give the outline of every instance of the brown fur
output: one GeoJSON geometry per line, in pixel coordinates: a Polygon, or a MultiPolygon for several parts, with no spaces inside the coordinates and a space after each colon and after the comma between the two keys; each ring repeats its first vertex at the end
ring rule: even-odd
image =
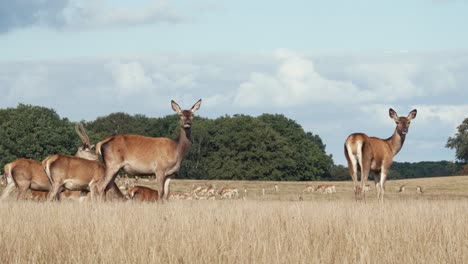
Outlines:
{"type": "Polygon", "coordinates": [[[140,176],[156,175],[157,178],[160,198],[168,198],[170,177],[178,173],[182,159],[188,151],[191,144],[191,127],[193,119],[193,113],[200,107],[201,99],[189,110],[181,110],[179,106],[174,102],[171,103],[173,110],[178,113],[180,118],[179,137],[175,139],[156,137],[147,137],[139,135],[116,135],[103,140],[97,144],[97,153],[101,154],[106,166],[105,176],[103,182],[99,184],[98,191],[101,198],[109,187],[109,183],[113,182],[119,170],[123,170],[127,173],[140,176]]]}
{"type": "Polygon", "coordinates": [[[142,186],[134,186],[128,190],[128,195],[131,200],[142,202],[144,201],[147,202],[154,202],[159,200],[159,192],[150,188],[142,186]]]}
{"type": "Polygon", "coordinates": [[[386,140],[374,137],[370,137],[363,133],[355,133],[350,135],[345,142],[344,147],[345,156],[347,160],[349,171],[355,186],[355,194],[356,198],[365,197],[364,187],[370,172],[374,172],[376,175],[375,179],[377,187],[377,195],[383,202],[383,196],[385,188],[385,182],[390,167],[393,161],[393,157],[399,152],[402,147],[406,137],[411,120],[415,118],[417,113],[416,109],[410,112],[409,117],[398,117],[397,113],[391,108],[389,112],[390,117],[395,121],[397,126],[392,136],[386,140]],[[361,184],[359,185],[357,177],[357,171],[361,171],[361,184]]]}
{"type": "MultiPolygon", "coordinates": [[[[49,200],[59,200],[61,191],[64,189],[73,190],[79,190],[90,191],[92,198],[95,194],[95,190],[96,184],[102,180],[105,170],[104,165],[98,161],[92,160],[88,160],[78,157],[66,155],[61,155],[57,154],[49,157],[42,162],[42,164],[52,184],[49,200]]],[[[114,182],[111,186],[112,191],[109,195],[113,194],[118,198],[123,199],[124,196],[114,182]]]]}
{"type": "MultiPolygon", "coordinates": [[[[5,174],[9,183],[2,194],[2,199],[6,199],[16,185],[18,192],[17,199],[24,199],[26,196],[26,192],[29,188],[31,192],[33,200],[45,200],[50,190],[51,186],[48,178],[40,162],[29,159],[19,159],[5,165],[5,174]]],[[[63,194],[66,198],[80,197],[81,193],[73,191],[69,191],[63,194]]]]}

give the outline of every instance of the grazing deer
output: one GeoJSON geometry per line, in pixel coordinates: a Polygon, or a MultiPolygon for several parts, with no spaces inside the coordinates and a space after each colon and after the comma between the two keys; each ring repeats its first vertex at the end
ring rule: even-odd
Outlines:
{"type": "Polygon", "coordinates": [[[324,185],[319,185],[316,189],[317,192],[324,194],[329,194],[336,193],[336,189],[335,185],[323,184],[324,185]]]}
{"type": "Polygon", "coordinates": [[[159,194],[157,190],[154,190],[150,188],[142,186],[134,186],[129,189],[127,193],[128,193],[129,199],[136,201],[145,202],[154,202],[158,200],[159,198],[159,194]]]}
{"type": "Polygon", "coordinates": [[[223,199],[232,199],[234,197],[239,198],[238,188],[231,188],[223,187],[218,193],[221,197],[223,199]]]}
{"type": "Polygon", "coordinates": [[[201,103],[201,99],[189,110],[181,110],[178,104],[173,101],[171,103],[172,109],[180,116],[179,136],[175,139],[149,137],[138,135],[118,135],[112,136],[98,143],[96,150],[102,157],[106,166],[105,176],[103,182],[99,184],[98,191],[101,197],[108,191],[109,185],[114,179],[119,170],[123,170],[128,173],[136,175],[156,175],[158,183],[159,193],[160,198],[167,198],[169,191],[169,185],[172,175],[177,175],[182,160],[189,150],[191,143],[191,129],[195,111],[199,110],[201,103]]]}
{"type": "Polygon", "coordinates": [[[307,192],[312,193],[310,192],[314,192],[314,186],[310,185],[307,185],[305,189],[302,191],[303,193],[307,192]]]}
{"type": "Polygon", "coordinates": [[[416,192],[419,194],[422,194],[423,192],[423,188],[421,186],[417,186],[416,188],[416,192]]]}
{"type": "MultiPolygon", "coordinates": [[[[25,199],[28,188],[31,190],[33,200],[44,200],[51,188],[51,185],[42,165],[39,161],[28,159],[18,159],[5,165],[4,169],[7,185],[2,194],[0,200],[6,199],[13,190],[15,186],[18,188],[18,192],[17,199],[25,199]]],[[[81,192],[72,192],[64,194],[66,197],[75,198],[80,196],[81,192]]]]}
{"type": "Polygon", "coordinates": [[[403,185],[399,187],[398,193],[403,193],[405,190],[405,185],[403,185]]]}
{"type": "Polygon", "coordinates": [[[389,116],[396,122],[396,128],[392,136],[387,139],[382,139],[374,137],[370,137],[363,133],[355,133],[350,135],[346,140],[344,146],[345,156],[347,160],[350,174],[354,183],[354,190],[356,199],[361,198],[365,198],[364,187],[371,171],[375,173],[374,181],[376,182],[377,194],[378,199],[383,202],[386,178],[394,157],[401,149],[405,140],[411,121],[416,117],[417,109],[412,110],[407,117],[399,117],[394,110],[389,108],[389,116]],[[361,185],[358,184],[357,173],[359,170],[361,173],[361,185]]]}
{"type": "MultiPolygon", "coordinates": [[[[96,185],[103,179],[105,170],[104,164],[98,161],[99,156],[91,150],[95,146],[90,144],[89,138],[82,124],[80,123],[75,126],[75,129],[82,141],[82,145],[78,149],[75,156],[57,154],[50,156],[43,161],[42,165],[52,185],[49,195],[49,200],[60,200],[60,194],[63,189],[89,191],[92,198],[96,193],[96,185]]],[[[121,193],[119,188],[112,182],[111,187],[113,195],[120,199],[124,199],[124,195],[121,193]]]]}

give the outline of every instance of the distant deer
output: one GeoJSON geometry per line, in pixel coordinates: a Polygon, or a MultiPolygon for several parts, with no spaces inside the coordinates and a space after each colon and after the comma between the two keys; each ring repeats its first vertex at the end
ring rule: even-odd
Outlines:
{"type": "Polygon", "coordinates": [[[423,192],[423,188],[421,186],[417,186],[416,188],[416,192],[419,194],[422,194],[423,192]]]}
{"type": "Polygon", "coordinates": [[[400,186],[400,187],[398,191],[398,193],[403,193],[405,190],[405,185],[404,185],[400,186]]]}
{"type": "MultiPolygon", "coordinates": [[[[75,127],[77,133],[82,140],[82,144],[74,156],[57,154],[50,156],[43,161],[42,165],[52,186],[49,195],[49,200],[59,200],[62,189],[90,191],[91,198],[96,195],[96,185],[103,179],[105,170],[104,164],[98,161],[99,157],[91,149],[95,146],[90,144],[89,138],[82,124],[78,123],[75,127]]],[[[119,199],[124,199],[124,196],[113,181],[111,185],[112,193],[119,199]]]]}
{"type": "Polygon", "coordinates": [[[356,199],[361,198],[365,198],[364,187],[371,171],[375,173],[374,181],[376,182],[377,196],[380,201],[383,201],[384,195],[386,178],[394,157],[401,149],[405,140],[411,121],[416,117],[417,109],[412,110],[407,117],[399,117],[394,110],[389,108],[389,116],[396,122],[396,128],[392,136],[387,139],[382,139],[374,137],[370,137],[362,133],[355,133],[350,135],[346,140],[344,146],[345,156],[348,162],[349,171],[354,183],[354,190],[356,199]],[[357,174],[359,170],[361,173],[361,184],[358,183],[357,174]]]}
{"type": "Polygon", "coordinates": [[[277,184],[274,185],[275,192],[279,192],[279,188],[277,184]]]}
{"type": "Polygon", "coordinates": [[[112,136],[98,143],[96,150],[102,157],[106,166],[105,176],[103,182],[99,184],[98,191],[101,199],[110,186],[109,185],[114,179],[117,173],[121,170],[134,175],[156,175],[158,184],[159,197],[167,199],[169,192],[169,185],[171,177],[178,173],[182,160],[189,150],[191,143],[191,130],[195,111],[199,110],[201,103],[201,99],[194,104],[190,110],[182,110],[177,103],[171,101],[172,108],[179,116],[179,135],[176,139],[148,137],[139,135],[118,135],[112,136]]]}

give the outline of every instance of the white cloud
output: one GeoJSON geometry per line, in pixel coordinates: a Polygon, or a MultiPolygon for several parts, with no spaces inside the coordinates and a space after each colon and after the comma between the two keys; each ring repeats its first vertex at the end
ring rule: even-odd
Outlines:
{"type": "Polygon", "coordinates": [[[134,7],[130,6],[120,7],[112,6],[105,4],[103,0],[94,1],[72,0],[68,6],[62,11],[60,15],[63,19],[63,27],[76,28],[76,29],[87,28],[98,28],[115,27],[147,24],[168,23],[179,23],[188,19],[183,16],[179,12],[172,8],[168,1],[164,0],[154,1],[149,1],[149,3],[143,6],[134,7]]]}
{"type": "Polygon", "coordinates": [[[149,24],[156,24],[167,23],[172,24],[185,22],[191,20],[181,10],[175,9],[169,0],[150,0],[145,3],[135,3],[130,1],[121,3],[108,2],[103,0],[70,0],[36,1],[18,0],[16,1],[10,1],[0,4],[0,33],[9,31],[13,29],[32,26],[45,26],[60,29],[86,30],[90,29],[113,28],[149,24]]]}
{"type": "Polygon", "coordinates": [[[374,95],[364,90],[359,90],[353,83],[345,81],[340,81],[328,79],[318,73],[312,61],[299,54],[286,50],[279,50],[276,54],[276,58],[281,62],[275,73],[265,73],[255,72],[251,73],[248,80],[240,84],[234,99],[234,105],[247,106],[266,105],[271,104],[275,106],[294,106],[303,105],[309,103],[346,103],[350,101],[356,102],[360,102],[373,99],[374,95]]]}
{"type": "Polygon", "coordinates": [[[128,63],[115,63],[111,65],[111,71],[113,79],[118,90],[120,95],[125,96],[129,95],[149,93],[153,87],[153,82],[151,78],[146,75],[144,67],[140,63],[136,62],[130,62],[128,63]]]}
{"type": "Polygon", "coordinates": [[[432,123],[435,121],[451,126],[453,128],[455,128],[462,123],[465,118],[468,118],[468,105],[418,105],[414,107],[418,109],[418,116],[421,121],[427,123],[432,123]]]}

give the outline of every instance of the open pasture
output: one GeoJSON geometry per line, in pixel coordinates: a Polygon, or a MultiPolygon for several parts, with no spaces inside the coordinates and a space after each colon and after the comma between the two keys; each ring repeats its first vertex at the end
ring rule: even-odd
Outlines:
{"type": "MultiPolygon", "coordinates": [[[[332,194],[306,193],[302,192],[308,184],[316,186],[323,182],[250,182],[173,180],[170,191],[183,192],[190,191],[193,185],[215,184],[217,189],[223,186],[238,188],[241,197],[245,196],[244,189],[248,189],[246,199],[203,201],[191,200],[171,201],[164,203],[142,203],[120,202],[99,203],[14,201],[14,197],[0,204],[0,263],[7,263],[468,263],[468,176],[388,181],[386,199],[383,205],[377,202],[374,187],[368,194],[367,202],[355,202],[351,182],[334,182],[337,192],[332,194]],[[415,193],[418,185],[423,187],[423,194],[415,193]],[[397,192],[402,184],[407,188],[402,194],[397,192]],[[278,193],[273,187],[278,184],[278,193]]],[[[142,179],[139,184],[154,187],[154,182],[142,179]]]]}

